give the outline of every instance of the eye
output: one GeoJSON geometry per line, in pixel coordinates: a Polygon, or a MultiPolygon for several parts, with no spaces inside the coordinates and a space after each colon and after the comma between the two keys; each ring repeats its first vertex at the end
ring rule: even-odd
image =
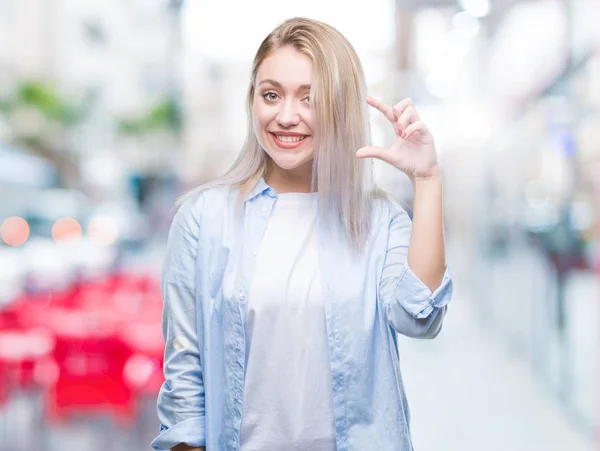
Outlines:
{"type": "Polygon", "coordinates": [[[262,95],[265,100],[269,101],[273,101],[277,100],[278,96],[275,92],[271,91],[268,91],[262,94],[262,95]]]}
{"type": "Polygon", "coordinates": [[[303,99],[301,100],[305,101],[303,102],[310,103],[310,96],[307,96],[303,99]]]}

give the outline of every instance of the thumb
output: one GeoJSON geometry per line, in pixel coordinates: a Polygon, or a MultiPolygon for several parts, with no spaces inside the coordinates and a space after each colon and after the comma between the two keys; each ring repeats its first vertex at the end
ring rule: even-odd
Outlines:
{"type": "Polygon", "coordinates": [[[389,154],[388,149],[380,147],[374,146],[367,146],[363,147],[356,152],[356,156],[359,158],[377,158],[387,162],[389,162],[389,154]]]}

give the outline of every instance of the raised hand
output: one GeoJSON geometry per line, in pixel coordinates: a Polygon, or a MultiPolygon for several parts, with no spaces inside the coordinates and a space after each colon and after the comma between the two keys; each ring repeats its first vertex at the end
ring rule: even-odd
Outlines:
{"type": "Polygon", "coordinates": [[[407,174],[413,181],[439,176],[439,170],[434,140],[429,130],[419,117],[411,99],[405,98],[393,107],[367,96],[367,103],[383,113],[395,129],[395,140],[389,147],[385,148],[374,146],[369,146],[359,149],[356,154],[357,158],[377,158],[390,164],[407,174]]]}

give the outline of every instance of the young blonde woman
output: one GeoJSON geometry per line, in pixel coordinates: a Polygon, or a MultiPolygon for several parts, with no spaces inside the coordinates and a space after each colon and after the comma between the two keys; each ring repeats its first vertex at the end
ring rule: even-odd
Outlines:
{"type": "Polygon", "coordinates": [[[442,182],[433,139],[408,97],[391,107],[366,96],[364,76],[357,54],[347,40],[332,27],[314,20],[295,18],[280,24],[262,43],[254,60],[247,102],[249,122],[247,138],[239,157],[226,175],[183,196],[170,230],[163,270],[165,381],[157,401],[161,432],[152,444],[154,449],[226,451],[366,451],[411,451],[409,412],[400,372],[396,332],[414,338],[433,338],[439,333],[452,293],[452,283],[446,268],[442,210],[442,182]],[[413,224],[405,211],[374,186],[371,176],[372,157],[381,159],[407,174],[414,184],[413,224]],[[397,136],[388,149],[369,146],[367,104],[387,117],[397,136]]]}

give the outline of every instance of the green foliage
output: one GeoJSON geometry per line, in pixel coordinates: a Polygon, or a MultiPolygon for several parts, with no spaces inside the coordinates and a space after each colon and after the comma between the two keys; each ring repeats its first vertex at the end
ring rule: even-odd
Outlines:
{"type": "Polygon", "coordinates": [[[23,106],[33,107],[39,111],[47,118],[55,121],[65,126],[72,126],[79,122],[85,115],[87,106],[84,104],[80,105],[76,105],[63,99],[54,87],[47,83],[38,81],[27,80],[19,83],[14,92],[9,98],[0,99],[0,112],[7,114],[13,110],[23,106]]]}
{"type": "Polygon", "coordinates": [[[122,119],[119,123],[119,127],[120,131],[126,134],[139,134],[157,131],[177,131],[179,128],[179,118],[177,105],[172,98],[167,98],[155,103],[147,113],[138,118],[122,119]]]}

